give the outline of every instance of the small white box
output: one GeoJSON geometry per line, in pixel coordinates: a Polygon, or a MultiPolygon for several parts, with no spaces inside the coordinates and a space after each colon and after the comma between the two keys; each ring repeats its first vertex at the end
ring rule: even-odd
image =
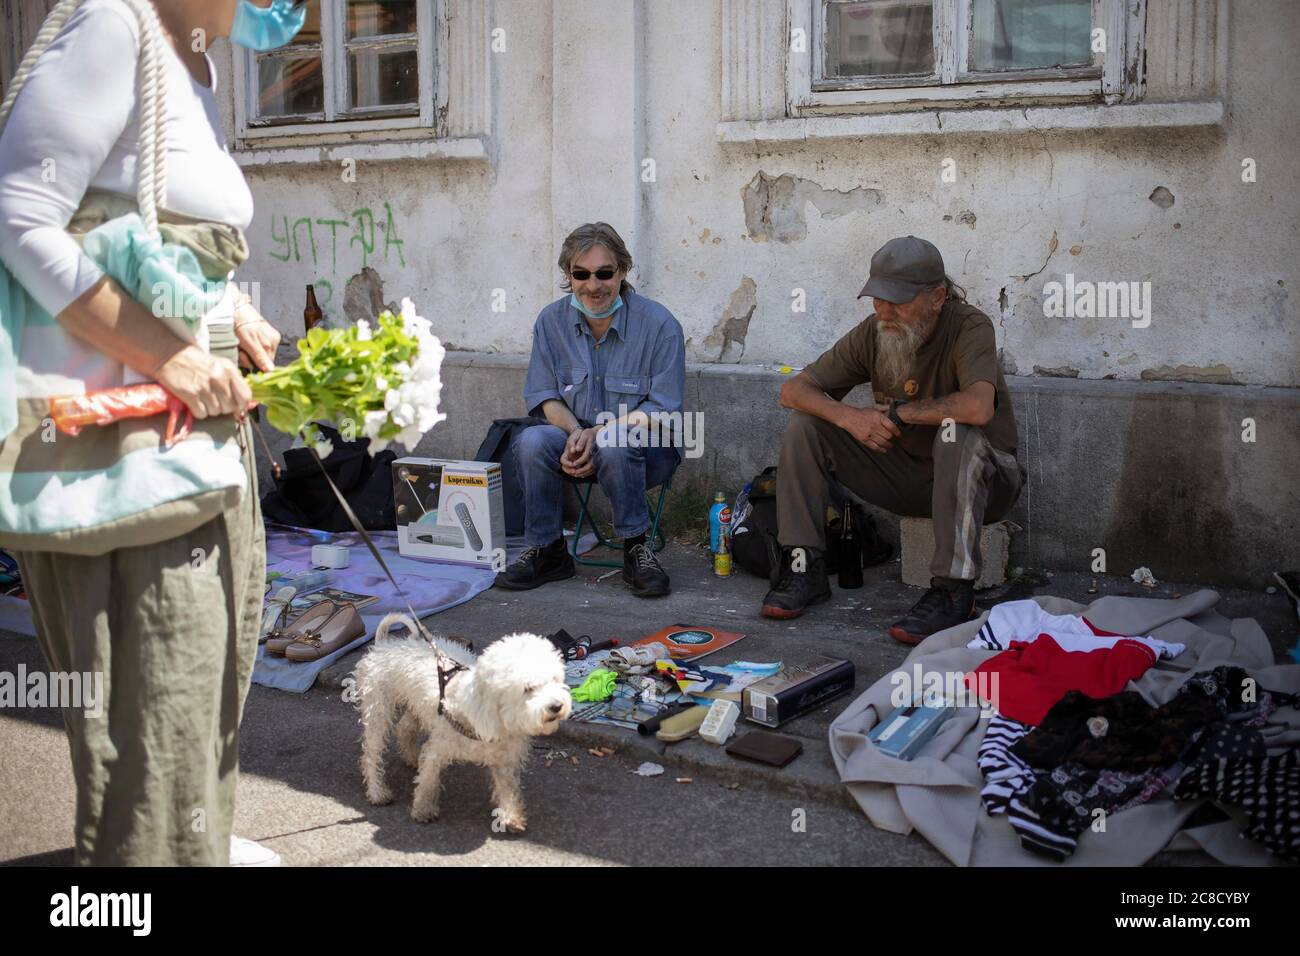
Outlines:
{"type": "Polygon", "coordinates": [[[331,545],[313,545],[312,550],[312,566],[319,568],[340,569],[347,568],[350,563],[350,553],[347,547],[331,545]]]}
{"type": "Polygon", "coordinates": [[[468,564],[500,570],[504,568],[506,548],[500,465],[496,463],[405,457],[393,462],[394,493],[399,551],[403,556],[424,558],[468,564]]]}

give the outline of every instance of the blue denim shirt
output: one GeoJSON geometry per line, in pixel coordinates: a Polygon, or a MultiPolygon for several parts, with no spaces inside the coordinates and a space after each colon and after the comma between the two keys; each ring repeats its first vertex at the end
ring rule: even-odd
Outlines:
{"type": "Polygon", "coordinates": [[[536,319],[531,357],[524,388],[525,405],[530,414],[540,414],[540,405],[551,398],[564,401],[579,420],[594,424],[600,411],[619,415],[622,404],[629,412],[638,409],[648,414],[682,410],[685,374],[683,328],[662,304],[628,291],[602,342],[597,343],[581,313],[573,307],[567,295],[544,308],[536,319]]]}

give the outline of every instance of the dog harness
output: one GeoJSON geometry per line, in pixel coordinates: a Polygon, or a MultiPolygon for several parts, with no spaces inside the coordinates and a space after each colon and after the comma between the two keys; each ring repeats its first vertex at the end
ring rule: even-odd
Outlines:
{"type": "Polygon", "coordinates": [[[433,643],[429,641],[430,647],[438,658],[439,699],[437,713],[442,717],[458,732],[463,736],[472,741],[481,741],[480,737],[464,725],[444,707],[446,687],[453,678],[462,671],[469,670],[466,666],[452,660],[441,653],[433,643]]]}

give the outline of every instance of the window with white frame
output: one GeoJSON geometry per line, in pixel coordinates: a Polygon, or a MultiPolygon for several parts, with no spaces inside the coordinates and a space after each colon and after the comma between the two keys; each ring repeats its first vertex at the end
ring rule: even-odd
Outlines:
{"type": "Polygon", "coordinates": [[[428,125],[431,117],[434,57],[431,40],[435,0],[309,0],[307,22],[292,44],[266,53],[243,52],[240,129],[244,136],[269,135],[320,128],[322,123],[345,129],[428,125]]]}
{"type": "Polygon", "coordinates": [[[931,101],[953,105],[964,100],[1082,98],[1115,100],[1123,96],[1127,62],[1137,54],[1136,26],[1145,20],[1145,0],[790,0],[795,37],[791,46],[791,105],[797,108],[915,105],[931,101]],[[797,42],[800,29],[807,33],[806,49],[797,42]]]}

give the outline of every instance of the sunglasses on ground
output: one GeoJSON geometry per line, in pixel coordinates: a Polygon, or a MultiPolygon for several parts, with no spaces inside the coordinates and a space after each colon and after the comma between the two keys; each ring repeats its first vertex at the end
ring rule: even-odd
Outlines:
{"type": "MultiPolygon", "coordinates": [[[[607,281],[613,278],[617,271],[611,267],[602,267],[594,272],[595,277],[602,281],[607,281]]],[[[593,274],[590,270],[579,268],[572,268],[570,274],[572,278],[579,281],[587,281],[593,274]]]]}

